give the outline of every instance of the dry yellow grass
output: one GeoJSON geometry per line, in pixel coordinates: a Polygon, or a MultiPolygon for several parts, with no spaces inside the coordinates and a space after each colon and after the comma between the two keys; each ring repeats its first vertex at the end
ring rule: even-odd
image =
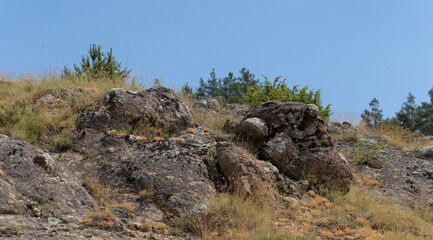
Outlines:
{"type": "Polygon", "coordinates": [[[105,93],[110,89],[115,87],[119,87],[131,90],[138,90],[143,88],[143,86],[138,86],[133,80],[129,81],[114,81],[111,79],[100,79],[96,80],[86,79],[78,79],[70,80],[61,78],[57,73],[49,73],[40,75],[0,76],[0,133],[20,138],[34,144],[42,145],[53,151],[61,151],[67,149],[71,142],[71,129],[74,129],[77,117],[81,110],[98,99],[102,98],[105,93]],[[49,91],[60,93],[61,88],[81,88],[86,89],[91,92],[79,94],[71,98],[62,98],[63,104],[61,104],[55,109],[47,109],[43,107],[35,107],[35,101],[42,97],[49,91]]]}
{"type": "Polygon", "coordinates": [[[148,140],[147,137],[143,136],[136,136],[136,140],[139,141],[147,141],[148,140]]]}
{"type": "Polygon", "coordinates": [[[112,203],[114,201],[112,193],[112,189],[109,188],[103,185],[99,182],[97,178],[90,176],[88,176],[83,179],[83,185],[87,190],[100,205],[107,206],[112,203]]]}
{"type": "Polygon", "coordinates": [[[372,135],[386,141],[390,144],[404,151],[409,151],[422,146],[431,145],[433,142],[425,139],[425,136],[419,133],[415,133],[403,127],[389,124],[381,124],[378,126],[370,129],[363,125],[359,125],[358,128],[362,130],[367,132],[372,135]]]}
{"type": "Polygon", "coordinates": [[[151,138],[155,141],[161,141],[166,140],[162,137],[157,137],[159,136],[151,138]]]}
{"type": "Polygon", "coordinates": [[[123,202],[121,206],[121,208],[127,211],[129,211],[133,210],[133,203],[129,202],[123,202]]]}
{"type": "MultiPolygon", "coordinates": [[[[227,120],[238,121],[242,120],[240,116],[234,116],[223,111],[207,111],[197,106],[196,101],[194,98],[183,96],[182,100],[192,111],[193,118],[195,123],[201,126],[206,130],[204,131],[212,134],[216,132],[220,133],[224,125],[227,120]]],[[[190,133],[194,133],[194,129],[189,129],[190,133]]]]}
{"type": "Polygon", "coordinates": [[[120,221],[110,209],[106,208],[106,209],[95,210],[89,213],[85,216],[81,222],[83,224],[87,226],[95,226],[107,228],[111,228],[113,224],[113,222],[118,222],[120,221]]]}
{"type": "MultiPolygon", "coordinates": [[[[204,239],[315,239],[319,237],[323,239],[433,239],[433,214],[431,209],[415,210],[403,204],[380,198],[370,184],[363,184],[362,186],[354,185],[348,194],[343,196],[336,193],[330,193],[329,198],[316,194],[308,198],[299,200],[286,196],[283,201],[272,202],[273,207],[265,206],[250,198],[240,198],[236,195],[220,194],[202,215],[191,217],[186,221],[186,227],[204,239]]],[[[364,181],[371,181],[366,176],[364,181]]]]}
{"type": "Polygon", "coordinates": [[[179,137],[172,137],[168,139],[170,140],[169,141],[183,142],[187,141],[183,138],[179,137]]]}

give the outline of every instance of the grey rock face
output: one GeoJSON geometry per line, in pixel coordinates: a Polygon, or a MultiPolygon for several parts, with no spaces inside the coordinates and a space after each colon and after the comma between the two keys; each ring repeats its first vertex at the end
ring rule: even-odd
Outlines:
{"type": "Polygon", "coordinates": [[[214,98],[210,98],[208,99],[197,101],[197,104],[201,107],[209,110],[218,111],[220,108],[219,102],[215,99],[214,98]]]}
{"type": "Polygon", "coordinates": [[[344,121],[346,122],[341,123],[337,122],[333,122],[329,123],[328,128],[329,128],[329,132],[333,134],[343,134],[351,132],[358,132],[358,130],[357,129],[353,127],[351,123],[344,121]]]}
{"type": "Polygon", "coordinates": [[[430,146],[424,146],[417,148],[413,150],[412,150],[410,154],[415,157],[431,161],[433,161],[433,145],[428,145],[430,146]]]}
{"type": "Polygon", "coordinates": [[[134,125],[141,120],[148,124],[166,129],[171,132],[175,132],[194,125],[190,111],[187,106],[183,103],[172,90],[162,87],[154,87],[140,92],[128,91],[118,88],[112,89],[104,95],[103,104],[107,110],[99,109],[83,113],[79,121],[79,126],[81,129],[88,128],[93,128],[101,130],[120,129],[129,129],[134,128],[134,125]]]}
{"type": "Polygon", "coordinates": [[[313,178],[316,182],[325,184],[330,187],[345,192],[349,191],[352,175],[344,160],[340,157],[336,150],[332,139],[328,132],[328,124],[321,116],[319,109],[315,105],[292,102],[287,102],[269,101],[255,107],[245,116],[244,121],[250,118],[260,118],[269,129],[267,136],[261,141],[256,141],[256,145],[258,150],[266,159],[271,161],[281,172],[294,179],[309,178],[313,178]]]}
{"type": "Polygon", "coordinates": [[[138,144],[134,151],[134,155],[125,162],[124,171],[131,180],[135,182],[138,188],[152,190],[155,199],[161,204],[166,214],[180,216],[201,211],[205,208],[208,201],[211,197],[215,196],[215,190],[213,182],[209,178],[206,162],[214,154],[208,145],[184,143],[169,141],[155,141],[147,144],[138,144]]]}
{"type": "Polygon", "coordinates": [[[50,204],[55,211],[55,213],[67,218],[68,215],[78,215],[87,213],[95,204],[93,200],[82,187],[80,179],[72,172],[65,168],[61,162],[55,161],[45,149],[34,146],[18,139],[9,137],[4,135],[0,135],[0,169],[3,175],[0,179],[0,204],[4,212],[15,212],[18,214],[23,214],[28,213],[28,209],[39,208],[44,204],[50,204]]]}
{"type": "Polygon", "coordinates": [[[252,104],[246,103],[248,104],[231,103],[233,104],[228,104],[224,107],[229,111],[230,111],[235,114],[241,116],[245,116],[252,108],[252,104]]]}
{"type": "Polygon", "coordinates": [[[297,172],[295,164],[296,159],[298,159],[299,155],[299,150],[293,142],[290,137],[287,133],[282,132],[267,142],[265,144],[262,151],[266,159],[272,159],[272,161],[281,171],[283,173],[293,177],[296,176],[299,178],[296,173],[297,172]]]}

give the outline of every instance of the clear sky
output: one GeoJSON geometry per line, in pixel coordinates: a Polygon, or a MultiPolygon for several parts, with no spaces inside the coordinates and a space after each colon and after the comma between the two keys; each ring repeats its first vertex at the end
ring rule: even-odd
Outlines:
{"type": "Polygon", "coordinates": [[[164,86],[179,87],[188,81],[192,86],[197,86],[200,77],[207,78],[211,69],[215,68],[218,76],[223,77],[229,72],[238,72],[242,67],[246,67],[257,76],[265,75],[272,78],[282,74],[290,85],[297,84],[323,90],[323,103],[330,103],[334,112],[345,111],[359,115],[373,97],[378,98],[385,115],[390,117],[399,109],[410,91],[414,94],[418,102],[427,100],[427,91],[433,87],[433,1],[429,0],[356,0],[243,1],[194,1],[190,0],[156,1],[97,1],[93,0],[79,1],[42,1],[0,0],[0,70],[8,73],[43,72],[49,69],[79,62],[91,43],[101,44],[106,51],[113,46],[115,57],[146,79],[163,78],[164,86]]]}

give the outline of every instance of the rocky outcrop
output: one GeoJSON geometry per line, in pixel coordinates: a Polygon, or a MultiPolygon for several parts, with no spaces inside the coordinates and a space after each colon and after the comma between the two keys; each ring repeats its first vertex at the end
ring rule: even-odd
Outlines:
{"type": "Polygon", "coordinates": [[[277,193],[276,178],[279,174],[278,170],[273,165],[266,162],[257,160],[257,159],[245,150],[230,143],[226,142],[221,142],[216,145],[217,153],[217,161],[221,170],[228,179],[231,188],[237,193],[244,196],[253,195],[259,195],[269,199],[274,199],[277,193]]]}
{"type": "Polygon", "coordinates": [[[81,181],[76,174],[67,169],[62,163],[54,159],[45,149],[34,146],[18,139],[9,137],[4,135],[0,135],[0,200],[0,210],[1,214],[14,214],[53,217],[62,218],[62,221],[70,222],[75,222],[79,221],[81,216],[87,213],[95,204],[92,198],[87,193],[81,185],[81,181]],[[44,209],[48,212],[42,212],[42,206],[49,206],[50,210],[44,209]]]}
{"type": "Polygon", "coordinates": [[[352,132],[358,133],[358,131],[354,126],[353,128],[352,124],[346,121],[342,122],[344,123],[336,122],[330,122],[328,126],[330,134],[337,134],[341,135],[343,134],[354,133],[352,132]]]}
{"type": "Polygon", "coordinates": [[[128,91],[119,88],[113,89],[107,92],[103,100],[103,106],[97,109],[83,113],[79,121],[79,129],[92,128],[101,130],[124,129],[133,129],[140,120],[142,124],[161,128],[171,132],[175,132],[194,125],[190,111],[187,106],[183,103],[172,90],[162,87],[154,87],[140,92],[128,91]]]}
{"type": "Polygon", "coordinates": [[[249,113],[249,112],[252,108],[253,107],[252,104],[248,103],[244,104],[234,103],[230,104],[227,104],[224,108],[232,113],[236,115],[243,116],[244,116],[249,113]]]}
{"type": "Polygon", "coordinates": [[[243,131],[246,139],[253,139],[252,143],[265,159],[270,160],[283,173],[292,178],[296,179],[307,178],[319,183],[325,184],[330,187],[345,192],[349,191],[352,175],[345,162],[336,151],[333,140],[328,132],[328,124],[322,117],[319,110],[316,105],[293,102],[286,102],[268,101],[252,109],[241,122],[239,126],[243,126],[245,122],[251,122],[255,119],[260,119],[268,129],[268,134],[263,139],[264,134],[257,134],[256,131],[243,131]],[[251,138],[252,135],[262,138],[251,138]]]}
{"type": "Polygon", "coordinates": [[[168,216],[182,216],[186,214],[196,213],[205,209],[210,198],[215,196],[215,188],[213,183],[209,178],[208,166],[206,165],[207,161],[212,161],[214,153],[209,145],[186,143],[171,141],[154,141],[141,144],[137,144],[134,149],[134,153],[132,157],[125,161],[124,171],[129,179],[133,181],[138,188],[154,192],[152,198],[161,205],[159,206],[168,216]]]}
{"type": "Polygon", "coordinates": [[[411,151],[411,155],[417,158],[423,159],[431,161],[433,161],[433,145],[428,145],[430,146],[423,146],[415,149],[411,151]]]}
{"type": "Polygon", "coordinates": [[[196,103],[198,106],[207,110],[218,111],[220,110],[220,105],[217,99],[211,98],[207,99],[205,99],[197,101],[196,103]]]}

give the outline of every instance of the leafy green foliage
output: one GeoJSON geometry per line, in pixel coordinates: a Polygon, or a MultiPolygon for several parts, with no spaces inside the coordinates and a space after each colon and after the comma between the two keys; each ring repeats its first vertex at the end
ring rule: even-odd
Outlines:
{"type": "Polygon", "coordinates": [[[364,111],[365,112],[361,114],[362,120],[366,125],[371,127],[372,126],[376,127],[382,121],[382,117],[383,117],[382,111],[379,107],[379,102],[376,98],[372,98],[374,99],[369,103],[370,109],[370,110],[365,109],[364,111]]]}
{"type": "Polygon", "coordinates": [[[319,109],[321,113],[324,118],[329,119],[331,114],[330,105],[323,107],[321,99],[321,91],[319,90],[315,91],[315,89],[309,90],[307,86],[300,88],[297,84],[292,88],[288,87],[285,83],[286,79],[281,79],[281,76],[276,77],[272,84],[267,77],[263,76],[265,81],[259,85],[249,86],[247,93],[243,95],[242,101],[252,103],[253,105],[257,105],[265,102],[271,100],[285,101],[300,102],[307,104],[315,104],[319,109]]]}
{"type": "Polygon", "coordinates": [[[89,50],[88,55],[83,55],[80,66],[74,65],[74,72],[65,66],[63,72],[64,76],[67,78],[79,78],[84,77],[91,80],[95,80],[103,78],[118,79],[124,80],[128,77],[131,71],[126,68],[121,69],[121,63],[117,62],[115,58],[112,53],[112,48],[104,54],[101,49],[101,45],[91,44],[89,50]]]}
{"type": "Polygon", "coordinates": [[[352,148],[345,147],[342,151],[342,153],[349,156],[355,158],[353,159],[357,159],[359,164],[363,164],[367,162],[369,160],[377,157],[378,152],[384,149],[385,147],[384,145],[366,142],[360,142],[362,143],[356,145],[352,148]]]}

